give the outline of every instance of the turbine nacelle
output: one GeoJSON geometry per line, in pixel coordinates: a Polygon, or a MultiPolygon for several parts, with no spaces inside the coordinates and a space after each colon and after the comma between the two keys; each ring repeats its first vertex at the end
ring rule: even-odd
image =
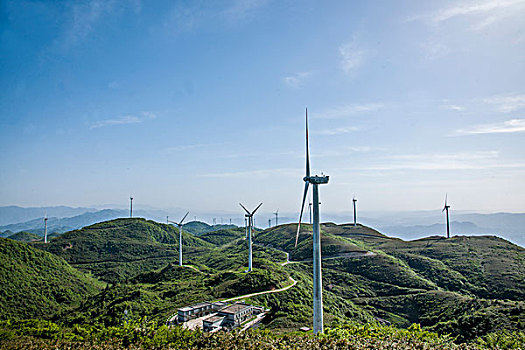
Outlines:
{"type": "Polygon", "coordinates": [[[326,175],[320,176],[317,175],[313,176],[305,177],[304,176],[303,181],[308,182],[312,184],[327,184],[329,181],[329,176],[324,176],[326,175]]]}

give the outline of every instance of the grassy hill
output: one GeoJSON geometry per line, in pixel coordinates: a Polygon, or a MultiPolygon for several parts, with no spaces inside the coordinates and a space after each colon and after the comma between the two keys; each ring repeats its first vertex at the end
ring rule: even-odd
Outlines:
{"type": "MultiPolygon", "coordinates": [[[[494,331],[505,329],[523,330],[525,326],[523,294],[525,279],[525,249],[499,238],[491,237],[455,237],[450,239],[434,238],[408,242],[388,237],[372,229],[359,225],[337,225],[329,223],[321,225],[323,252],[323,286],[327,298],[339,298],[354,305],[354,315],[365,312],[400,327],[406,327],[415,322],[441,332],[453,334],[463,341],[494,331]],[[370,252],[355,256],[346,252],[370,252]]],[[[294,249],[296,225],[283,225],[261,232],[254,240],[289,252],[292,260],[311,256],[312,244],[310,226],[306,225],[300,234],[298,247],[294,249]]],[[[267,327],[297,328],[301,323],[295,315],[306,312],[308,303],[299,307],[296,300],[293,307],[287,309],[287,314],[277,314],[267,327]]],[[[311,278],[311,262],[304,261],[287,265],[290,272],[295,271],[311,278]]],[[[272,295],[254,298],[256,302],[280,306],[290,291],[278,296],[272,295]]],[[[325,303],[325,314],[338,316],[334,309],[325,303]]]]}
{"type": "Polygon", "coordinates": [[[27,244],[8,239],[0,238],[0,284],[1,288],[0,299],[0,318],[4,319],[35,318],[49,318],[56,312],[62,310],[68,310],[73,306],[96,293],[102,284],[71,267],[64,259],[32,247],[27,244]]]}
{"type": "MultiPolygon", "coordinates": [[[[71,231],[53,239],[49,244],[38,243],[34,246],[62,257],[72,265],[84,271],[89,271],[103,280],[114,283],[124,281],[138,274],[160,268],[178,258],[178,228],[171,225],[162,224],[138,218],[128,219],[113,220],[92,225],[79,230],[71,231]]],[[[183,249],[187,254],[195,253],[214,246],[211,244],[183,231],[183,249]]]]}
{"type": "Polygon", "coordinates": [[[38,241],[42,239],[43,238],[33,233],[22,231],[9,236],[8,237],[8,238],[16,241],[27,242],[38,241]]]}
{"type": "Polygon", "coordinates": [[[192,221],[184,224],[184,229],[188,232],[193,234],[199,236],[205,233],[210,232],[221,230],[233,229],[237,229],[238,227],[234,225],[222,224],[210,225],[206,223],[198,221],[192,221]]]}
{"type": "MultiPolygon", "coordinates": [[[[161,325],[179,306],[281,287],[289,283],[288,276],[294,277],[298,284],[283,292],[252,297],[250,301],[271,309],[261,328],[282,332],[294,331],[303,326],[311,327],[312,311],[312,234],[310,225],[304,225],[299,238],[299,245],[295,247],[296,224],[282,225],[254,233],[254,271],[249,274],[243,273],[247,265],[247,242],[243,228],[233,228],[204,232],[197,237],[184,231],[184,262],[192,267],[178,267],[178,228],[142,219],[117,219],[69,232],[52,240],[50,244],[34,243],[30,245],[63,257],[75,267],[87,271],[112,284],[96,295],[84,300],[72,311],[58,313],[57,318],[72,324],[82,322],[115,325],[122,322],[126,309],[129,318],[138,319],[145,316],[161,325]],[[285,263],[287,252],[291,260],[285,263]]],[[[525,330],[524,275],[525,249],[504,240],[489,236],[441,238],[434,237],[413,241],[406,241],[388,237],[369,227],[327,223],[321,225],[322,241],[325,324],[332,327],[354,323],[381,323],[403,328],[419,322],[426,329],[453,335],[460,341],[469,341],[494,332],[525,330]]]]}

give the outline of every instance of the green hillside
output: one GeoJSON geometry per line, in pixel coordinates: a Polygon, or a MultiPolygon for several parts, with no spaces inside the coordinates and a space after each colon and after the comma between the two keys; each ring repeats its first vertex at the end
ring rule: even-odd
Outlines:
{"type": "Polygon", "coordinates": [[[184,224],[184,229],[188,232],[194,235],[199,236],[205,233],[210,232],[221,230],[235,229],[239,228],[237,226],[233,225],[226,224],[222,224],[210,225],[206,223],[198,221],[192,221],[184,224]]]}
{"type": "MultiPolygon", "coordinates": [[[[139,218],[126,218],[99,223],[77,230],[68,232],[54,239],[48,244],[39,243],[34,246],[62,257],[73,266],[84,271],[89,271],[103,280],[114,283],[124,281],[140,273],[150,271],[164,266],[178,257],[178,228],[171,225],[162,224],[139,218]]],[[[213,245],[183,231],[183,248],[185,253],[192,254],[213,247],[213,245]]]]}
{"type": "Polygon", "coordinates": [[[33,233],[23,231],[12,235],[8,236],[8,238],[14,240],[24,242],[29,242],[42,240],[42,237],[37,235],[33,233]]]}
{"type": "Polygon", "coordinates": [[[32,247],[27,244],[4,238],[0,238],[0,284],[1,288],[0,299],[0,318],[5,319],[36,318],[49,318],[57,311],[69,309],[97,292],[102,284],[96,281],[71,267],[63,259],[51,254],[32,247]]]}
{"type": "MultiPolygon", "coordinates": [[[[138,320],[146,316],[160,326],[181,305],[242,295],[252,292],[274,290],[291,284],[293,278],[297,283],[286,291],[255,296],[247,301],[271,309],[260,328],[280,332],[295,331],[304,326],[311,327],[312,313],[312,234],[310,225],[304,225],[295,248],[296,224],[282,225],[254,233],[254,272],[246,274],[248,254],[244,228],[227,229],[204,232],[198,237],[184,231],[184,263],[191,266],[178,267],[178,228],[142,219],[117,219],[69,232],[52,240],[49,244],[31,243],[31,246],[46,250],[64,258],[78,269],[91,272],[102,280],[112,282],[101,291],[87,298],[79,296],[73,309],[56,309],[54,319],[72,325],[79,323],[118,325],[125,319],[138,320]]],[[[459,342],[471,342],[479,337],[504,332],[523,331],[525,327],[524,275],[525,249],[495,237],[455,237],[448,239],[433,237],[409,242],[388,237],[368,227],[327,223],[322,225],[324,306],[325,324],[334,327],[351,324],[380,323],[403,328],[417,322],[428,330],[451,335],[459,342]]]]}
{"type": "Polygon", "coordinates": [[[223,245],[234,241],[240,238],[244,238],[246,234],[244,228],[237,228],[233,229],[223,229],[214,231],[210,231],[202,234],[198,237],[215,245],[223,245]]]}

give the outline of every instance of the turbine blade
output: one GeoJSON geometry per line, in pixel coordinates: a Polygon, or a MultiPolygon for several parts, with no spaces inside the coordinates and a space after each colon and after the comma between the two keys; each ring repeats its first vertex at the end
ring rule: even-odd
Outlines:
{"type": "Polygon", "coordinates": [[[256,211],[261,207],[263,203],[261,202],[251,214],[252,217],[256,211]]]}
{"type": "Polygon", "coordinates": [[[448,193],[446,193],[445,202],[445,208],[447,205],[447,201],[448,193]]]}
{"type": "Polygon", "coordinates": [[[250,215],[250,212],[240,203],[239,203],[241,207],[245,210],[248,215],[250,215]]]}
{"type": "Polygon", "coordinates": [[[303,200],[302,202],[300,214],[298,226],[297,230],[295,243],[295,247],[297,247],[299,234],[300,230],[302,217],[305,203],[309,185],[309,183],[307,180],[305,183],[305,187],[304,191],[303,200]]]}
{"type": "Polygon", "coordinates": [[[306,110],[306,177],[309,177],[310,175],[310,170],[309,153],[309,148],[308,129],[308,117],[307,108],[306,110]]]}
{"type": "Polygon", "coordinates": [[[189,210],[184,216],[180,222],[180,224],[181,226],[183,222],[189,213],[189,210]]]}

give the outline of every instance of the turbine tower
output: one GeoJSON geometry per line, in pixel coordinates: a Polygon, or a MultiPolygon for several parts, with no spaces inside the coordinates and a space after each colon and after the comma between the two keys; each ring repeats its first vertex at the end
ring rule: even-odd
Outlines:
{"type": "Polygon", "coordinates": [[[306,109],[306,175],[303,179],[305,183],[304,193],[301,208],[295,243],[295,247],[297,247],[301,224],[302,216],[308,191],[309,185],[312,184],[313,188],[313,330],[314,334],[323,333],[323,314],[322,291],[321,253],[320,221],[319,208],[319,198],[318,185],[327,184],[329,180],[329,176],[321,175],[310,176],[309,150],[308,139],[308,118],[306,109]]]}
{"type": "Polygon", "coordinates": [[[272,218],[268,219],[268,227],[271,228],[271,219],[272,218]]]}
{"type": "Polygon", "coordinates": [[[246,272],[251,272],[252,270],[252,236],[253,220],[253,216],[258,209],[260,208],[263,203],[260,203],[253,212],[249,212],[241,203],[239,203],[241,207],[245,210],[246,214],[245,213],[245,218],[247,218],[248,236],[249,254],[248,267],[248,271],[246,272]]]}
{"type": "Polygon", "coordinates": [[[48,219],[47,214],[46,212],[44,219],[44,225],[45,223],[44,231],[44,243],[47,243],[47,223],[48,219]]]}
{"type": "Polygon", "coordinates": [[[276,209],[278,210],[274,213],[275,217],[275,226],[278,226],[278,215],[279,209],[276,209]]]}
{"type": "Polygon", "coordinates": [[[130,196],[130,218],[132,218],[133,208],[133,204],[132,206],[133,200],[134,198],[130,196]]]}
{"type": "Polygon", "coordinates": [[[354,195],[352,202],[353,200],[353,206],[354,222],[354,227],[358,226],[357,225],[356,216],[356,204],[357,200],[354,195]]]}
{"type": "Polygon", "coordinates": [[[448,194],[446,194],[445,200],[445,204],[443,209],[442,212],[446,211],[446,222],[447,234],[447,238],[450,238],[449,220],[449,211],[450,205],[447,204],[447,200],[448,194]]]}
{"type": "Polygon", "coordinates": [[[309,216],[310,220],[309,223],[312,224],[312,202],[309,202],[309,216]]]}
{"type": "Polygon", "coordinates": [[[179,266],[182,266],[182,230],[183,222],[189,213],[190,212],[187,212],[179,223],[172,221],[168,221],[178,226],[179,228],[179,266]]]}

